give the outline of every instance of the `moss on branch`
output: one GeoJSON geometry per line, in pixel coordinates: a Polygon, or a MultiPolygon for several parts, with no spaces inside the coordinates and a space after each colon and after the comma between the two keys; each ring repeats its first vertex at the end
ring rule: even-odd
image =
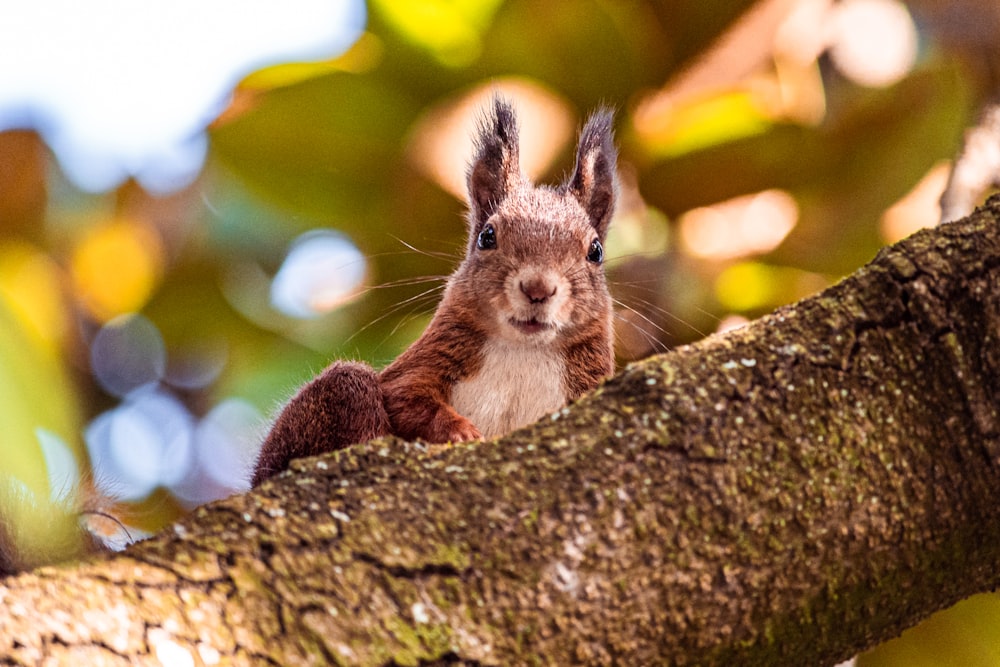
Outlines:
{"type": "Polygon", "coordinates": [[[939,608],[997,584],[1000,558],[1000,453],[997,400],[1000,390],[1000,199],[967,219],[917,235],[882,252],[872,263],[836,286],[736,331],[633,364],[580,402],[497,441],[428,451],[423,445],[386,439],[302,462],[256,491],[203,507],[172,529],[113,558],[23,575],[0,583],[0,663],[27,664],[46,658],[71,664],[157,664],[157,656],[190,654],[206,664],[421,664],[447,660],[484,664],[832,664],[897,633],[939,608]]]}

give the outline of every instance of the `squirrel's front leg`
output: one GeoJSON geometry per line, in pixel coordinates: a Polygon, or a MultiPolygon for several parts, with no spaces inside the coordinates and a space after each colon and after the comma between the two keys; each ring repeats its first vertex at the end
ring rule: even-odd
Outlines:
{"type": "Polygon", "coordinates": [[[404,377],[383,379],[382,386],[386,410],[394,434],[405,439],[421,439],[431,443],[459,442],[479,439],[483,436],[473,423],[458,413],[448,404],[439,388],[404,377]]]}

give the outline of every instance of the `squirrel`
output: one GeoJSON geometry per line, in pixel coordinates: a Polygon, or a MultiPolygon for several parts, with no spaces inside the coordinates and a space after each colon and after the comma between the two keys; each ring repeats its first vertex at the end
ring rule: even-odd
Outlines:
{"type": "Polygon", "coordinates": [[[574,172],[559,186],[534,185],[520,170],[517,120],[510,104],[497,95],[479,123],[473,158],[467,172],[468,208],[468,241],[465,258],[447,282],[444,294],[428,327],[416,341],[380,373],[365,363],[336,361],[296,393],[279,414],[262,445],[251,482],[254,487],[287,468],[292,459],[327,452],[388,435],[434,443],[457,442],[498,436],[554,411],[593,388],[614,372],[612,304],[603,269],[604,243],[615,207],[617,152],[614,143],[611,111],[601,108],[588,119],[579,136],[574,172]]]}
{"type": "MultiPolygon", "coordinates": [[[[405,351],[379,374],[368,364],[337,360],[297,392],[280,413],[263,443],[252,477],[253,487],[287,468],[292,459],[326,452],[387,435],[442,444],[498,436],[556,410],[596,386],[614,371],[612,305],[603,270],[604,244],[615,205],[617,160],[610,110],[594,112],[581,131],[573,174],[558,187],[536,186],[520,172],[517,122],[512,107],[498,96],[479,124],[474,157],[467,173],[469,238],[465,258],[448,280],[444,295],[426,331],[405,351]]],[[[86,491],[51,506],[37,503],[16,485],[0,479],[0,578],[45,563],[123,548],[134,537],[86,491]],[[20,532],[13,513],[14,506],[46,515],[50,527],[57,512],[60,526],[36,545],[20,532]],[[88,516],[116,523],[121,531],[96,530],[88,516]]]]}

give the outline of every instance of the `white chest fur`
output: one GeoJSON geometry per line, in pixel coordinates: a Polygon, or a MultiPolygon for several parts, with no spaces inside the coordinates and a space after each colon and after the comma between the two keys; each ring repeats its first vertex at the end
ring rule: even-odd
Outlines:
{"type": "Polygon", "coordinates": [[[487,343],[481,369],[477,375],[459,382],[452,388],[451,405],[457,412],[471,421],[485,437],[494,437],[535,421],[543,415],[553,412],[564,405],[566,398],[563,380],[564,374],[564,360],[556,351],[542,347],[525,346],[494,339],[487,343]]]}

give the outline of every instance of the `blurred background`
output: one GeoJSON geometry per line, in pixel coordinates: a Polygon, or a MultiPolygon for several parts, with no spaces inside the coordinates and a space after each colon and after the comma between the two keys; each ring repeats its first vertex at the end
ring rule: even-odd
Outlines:
{"type": "MultiPolygon", "coordinates": [[[[522,121],[522,162],[533,178],[558,181],[570,168],[576,132],[589,110],[603,103],[617,108],[622,196],[608,248],[620,363],[697,340],[820,290],[870,260],[880,247],[936,222],[950,161],[981,104],[997,93],[1000,2],[977,0],[616,0],[413,0],[212,1],[39,0],[3,10],[0,37],[0,484],[28,510],[11,511],[25,541],[41,540],[37,517],[80,503],[95,487],[126,527],[91,515],[89,526],[115,540],[152,532],[198,504],[242,490],[268,420],[296,388],[337,356],[385,365],[421,332],[465,244],[463,184],[474,114],[495,89],[512,98],[522,121]]],[[[1000,665],[1000,606],[994,596],[978,596],[858,660],[865,665],[1000,665]]]]}

